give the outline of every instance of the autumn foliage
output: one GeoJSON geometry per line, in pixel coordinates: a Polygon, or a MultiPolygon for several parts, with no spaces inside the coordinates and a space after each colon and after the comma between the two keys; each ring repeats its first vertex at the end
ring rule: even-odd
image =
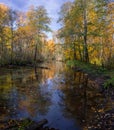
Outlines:
{"type": "Polygon", "coordinates": [[[16,11],[10,8],[3,4],[0,4],[0,48],[0,66],[10,64],[23,65],[27,64],[36,63],[39,59],[40,61],[43,60],[45,56],[46,58],[46,53],[43,51],[46,49],[44,49],[47,42],[47,37],[45,33],[46,32],[50,31],[50,27],[49,26],[50,22],[51,22],[46,10],[43,6],[35,7],[31,6],[27,12],[24,12],[16,11]],[[45,54],[45,55],[43,54],[44,52],[45,54]]]}
{"type": "Polygon", "coordinates": [[[59,22],[63,23],[62,24],[62,27],[59,32],[59,37],[64,39],[64,46],[65,44],[64,51],[64,56],[66,60],[78,60],[94,64],[101,65],[107,67],[113,67],[114,62],[113,57],[114,59],[114,2],[110,2],[106,0],[75,0],[73,3],[69,2],[64,3],[60,11],[60,17],[59,22]]]}

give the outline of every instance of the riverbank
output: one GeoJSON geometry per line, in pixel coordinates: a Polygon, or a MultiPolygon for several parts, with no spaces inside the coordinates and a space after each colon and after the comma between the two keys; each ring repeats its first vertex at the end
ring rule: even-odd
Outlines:
{"type": "Polygon", "coordinates": [[[26,68],[36,68],[34,67],[44,69],[49,69],[48,66],[43,66],[41,65],[47,63],[50,61],[38,61],[38,63],[34,64],[36,63],[28,63],[14,64],[8,64],[0,66],[0,68],[7,69],[13,69],[26,68]]]}
{"type": "Polygon", "coordinates": [[[109,70],[105,68],[94,65],[81,62],[78,61],[74,62],[71,61],[67,62],[67,65],[71,67],[74,70],[72,71],[80,72],[84,72],[90,80],[93,80],[96,85],[97,83],[99,94],[102,93],[100,94],[104,95],[104,100],[106,103],[108,98],[109,100],[112,105],[111,105],[112,107],[113,108],[108,110],[108,107],[105,111],[105,109],[102,109],[105,108],[105,105],[102,104],[102,108],[100,111],[96,111],[96,115],[90,123],[91,124],[93,124],[88,127],[88,130],[102,130],[103,127],[103,130],[113,130],[114,128],[114,70],[109,70]],[[93,122],[95,123],[92,123],[93,122]]]}
{"type": "Polygon", "coordinates": [[[78,61],[68,61],[67,64],[69,66],[75,71],[80,71],[85,73],[89,75],[89,77],[95,79],[93,80],[98,80],[99,78],[99,81],[97,81],[99,84],[100,86],[101,84],[105,87],[104,88],[114,87],[114,70],[112,69],[103,68],[103,67],[92,64],[82,62],[78,61]]]}

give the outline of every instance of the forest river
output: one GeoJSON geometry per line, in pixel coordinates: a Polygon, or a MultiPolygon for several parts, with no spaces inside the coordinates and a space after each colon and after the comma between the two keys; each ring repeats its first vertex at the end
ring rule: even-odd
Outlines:
{"type": "Polygon", "coordinates": [[[103,126],[104,119],[102,117],[103,113],[111,109],[112,105],[109,98],[107,98],[99,91],[98,86],[93,80],[88,77],[88,75],[81,72],[75,72],[72,70],[67,68],[65,64],[60,62],[55,62],[57,63],[52,63],[42,64],[42,68],[29,68],[23,67],[25,68],[11,69],[1,69],[0,72],[0,126],[2,121],[6,121],[10,119],[24,119],[29,118],[29,119],[37,122],[43,119],[48,119],[48,126],[52,128],[52,127],[56,128],[60,130],[88,130],[92,128],[97,128],[105,127],[107,126],[103,126]]]}

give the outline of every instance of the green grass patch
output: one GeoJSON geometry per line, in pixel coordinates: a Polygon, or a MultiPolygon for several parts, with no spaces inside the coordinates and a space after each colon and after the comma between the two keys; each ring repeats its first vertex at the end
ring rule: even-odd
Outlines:
{"type": "Polygon", "coordinates": [[[70,60],[66,62],[68,63],[67,64],[68,66],[77,70],[80,69],[78,70],[82,70],[82,72],[84,72],[88,74],[92,75],[96,77],[102,76],[106,77],[110,77],[110,79],[106,79],[104,83],[104,87],[106,88],[112,86],[114,87],[114,70],[110,70],[106,68],[92,64],[79,61],[74,60],[76,61],[70,60]]]}
{"type": "Polygon", "coordinates": [[[107,88],[111,86],[114,87],[114,70],[110,70],[108,71],[104,74],[110,76],[110,80],[109,78],[104,84],[104,87],[107,88]]]}
{"type": "Polygon", "coordinates": [[[76,61],[71,60],[69,61],[67,61],[67,65],[72,68],[78,68],[87,73],[92,74],[96,74],[97,75],[106,73],[107,69],[100,66],[97,66],[93,64],[83,62],[79,61],[74,60],[76,61]]]}
{"type": "Polygon", "coordinates": [[[112,78],[108,80],[104,83],[104,87],[107,88],[110,86],[113,86],[114,88],[114,77],[110,77],[112,78]]]}

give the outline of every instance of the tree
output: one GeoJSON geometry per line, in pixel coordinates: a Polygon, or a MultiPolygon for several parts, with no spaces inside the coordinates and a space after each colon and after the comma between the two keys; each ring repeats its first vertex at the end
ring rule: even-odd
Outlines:
{"type": "MultiPolygon", "coordinates": [[[[112,14],[111,16],[112,11],[110,11],[110,13],[108,13],[108,5],[110,4],[108,1],[108,0],[83,0],[75,0],[70,7],[65,3],[62,7],[60,13],[60,21],[62,22],[62,26],[59,37],[64,37],[65,51],[66,49],[68,59],[79,60],[86,62],[95,63],[101,65],[105,63],[107,61],[109,53],[111,50],[112,47],[110,45],[110,51],[106,48],[109,46],[107,39],[108,41],[110,36],[112,39],[112,36],[113,32],[111,31],[110,35],[109,32],[110,29],[106,28],[110,25],[112,26],[111,24],[111,20],[108,20],[108,17],[110,17],[110,15],[112,20],[112,14]],[[65,15],[64,13],[65,11],[65,15]]],[[[110,58],[112,54],[111,53],[110,58]]]]}
{"type": "Polygon", "coordinates": [[[49,19],[46,9],[42,6],[41,6],[34,8],[33,6],[28,13],[28,17],[29,23],[28,21],[29,26],[31,26],[33,28],[34,32],[35,36],[34,34],[35,42],[35,49],[34,60],[36,63],[37,57],[37,53],[39,52],[40,55],[41,46],[42,46],[41,42],[42,42],[41,38],[44,32],[50,31],[49,25],[50,23],[50,17],[49,19]]]}
{"type": "Polygon", "coordinates": [[[87,38],[88,29],[87,22],[87,0],[83,0],[83,19],[84,27],[83,32],[84,46],[83,51],[84,49],[83,53],[84,52],[83,56],[85,57],[83,57],[85,62],[89,62],[89,56],[88,51],[87,38]]]}
{"type": "MultiPolygon", "coordinates": [[[[71,17],[70,13],[71,15],[70,11],[71,13],[72,3],[71,2],[67,2],[65,3],[61,6],[61,9],[59,13],[60,17],[58,21],[59,22],[63,23],[62,24],[62,27],[58,33],[60,33],[58,35],[59,37],[64,39],[64,50],[65,52],[64,53],[66,58],[64,59],[68,59],[72,57],[73,56],[68,56],[71,55],[72,55],[70,50],[71,50],[73,42],[74,43],[71,38],[73,35],[73,27],[72,29],[73,25],[71,28],[72,23],[71,25],[71,17]]],[[[75,54],[75,51],[74,52],[75,54]]]]}
{"type": "Polygon", "coordinates": [[[8,23],[11,33],[11,64],[13,64],[13,60],[14,50],[14,36],[15,38],[14,34],[16,27],[17,13],[15,10],[9,9],[8,12],[8,23]]]}
{"type": "Polygon", "coordinates": [[[4,50],[4,43],[5,45],[4,41],[5,43],[5,38],[6,36],[4,30],[5,32],[5,28],[7,24],[7,17],[8,19],[7,14],[8,10],[7,6],[3,5],[5,4],[0,4],[0,13],[1,11],[0,16],[0,44],[1,50],[0,48],[1,52],[1,54],[4,50]]]}
{"type": "Polygon", "coordinates": [[[106,41],[108,44],[107,49],[107,54],[108,52],[107,56],[108,55],[106,63],[109,68],[112,67],[114,67],[113,65],[114,63],[114,59],[113,61],[114,55],[114,50],[113,52],[114,48],[114,2],[112,2],[108,3],[107,11],[108,9],[107,14],[108,12],[107,19],[107,23],[108,23],[106,27],[107,37],[106,41]]]}

